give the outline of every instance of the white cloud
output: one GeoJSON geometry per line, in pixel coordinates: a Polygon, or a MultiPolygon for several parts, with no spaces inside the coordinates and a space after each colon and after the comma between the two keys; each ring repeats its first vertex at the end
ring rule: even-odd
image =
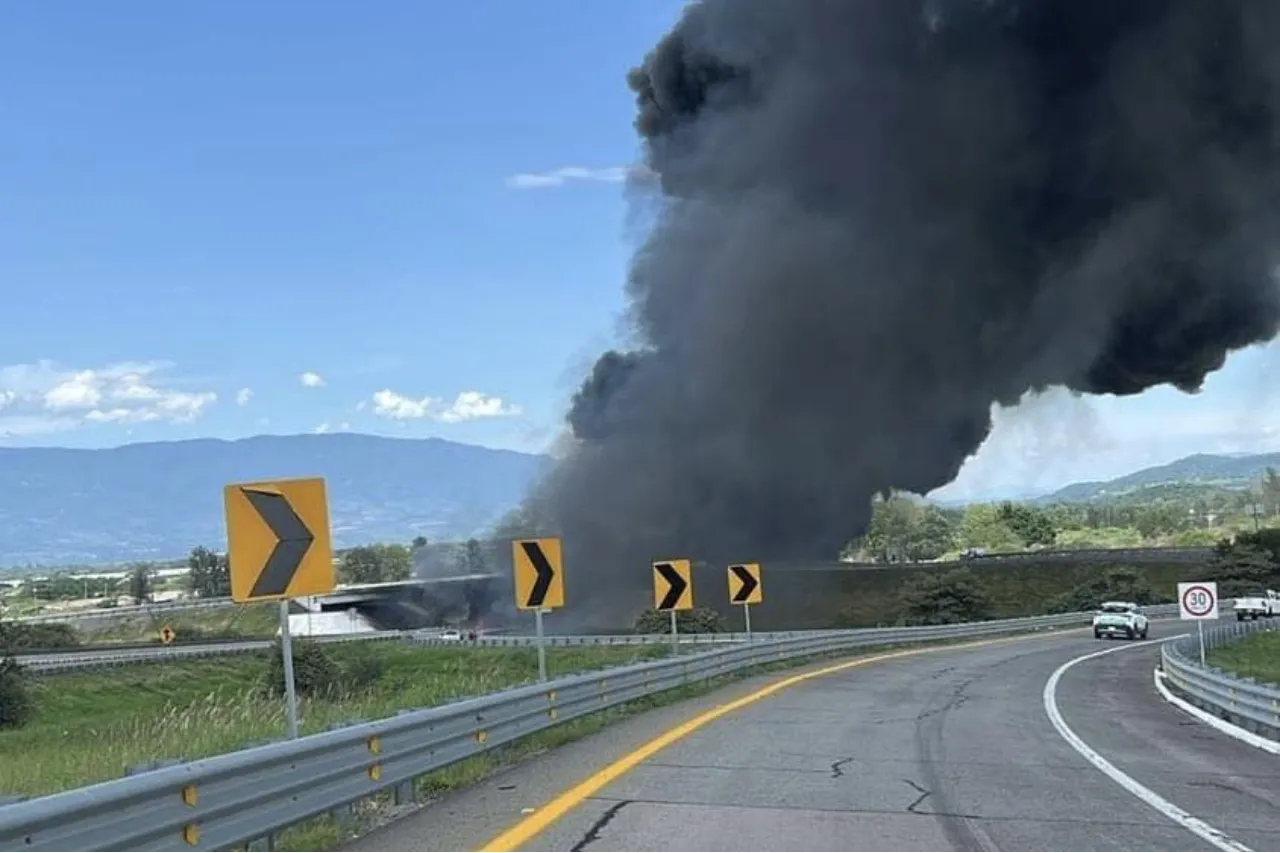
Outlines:
{"type": "Polygon", "coordinates": [[[247,387],[245,387],[238,390],[235,397],[235,401],[238,406],[243,406],[249,403],[253,396],[253,390],[247,387]]]}
{"type": "Polygon", "coordinates": [[[642,178],[650,174],[648,169],[642,166],[618,166],[599,168],[592,168],[577,166],[566,166],[544,172],[515,174],[506,179],[507,186],[516,189],[537,189],[557,187],[573,181],[607,183],[621,183],[631,178],[642,178]]]}
{"type": "Polygon", "coordinates": [[[311,371],[307,371],[300,374],[299,379],[303,386],[311,388],[320,387],[325,384],[324,379],[317,373],[311,371]]]}
{"type": "Polygon", "coordinates": [[[101,400],[98,378],[93,370],[79,372],[45,392],[44,397],[45,407],[53,411],[57,411],[92,408],[98,405],[101,400]]]}
{"type": "Polygon", "coordinates": [[[464,391],[459,394],[451,406],[439,414],[438,420],[449,423],[485,418],[513,416],[521,413],[521,407],[506,402],[499,397],[475,391],[464,391]]]}
{"type": "Polygon", "coordinates": [[[433,408],[441,402],[438,398],[428,397],[417,399],[408,398],[389,389],[383,389],[374,393],[372,400],[375,414],[380,416],[398,420],[415,419],[426,417],[433,408]]]}
{"type": "Polygon", "coordinates": [[[476,391],[466,391],[459,393],[452,403],[446,405],[442,398],[429,396],[418,398],[407,397],[389,389],[382,389],[372,396],[374,414],[396,420],[406,420],[427,418],[446,423],[454,423],[477,419],[511,416],[521,414],[522,408],[499,397],[476,391]]]}
{"type": "Polygon", "coordinates": [[[325,422],[318,424],[312,431],[317,434],[326,434],[335,431],[345,431],[349,430],[350,426],[349,422],[342,421],[337,423],[325,422]]]}
{"type": "Polygon", "coordinates": [[[65,369],[50,360],[0,367],[0,407],[6,411],[0,418],[0,436],[21,436],[71,429],[83,424],[124,423],[159,421],[183,423],[195,420],[218,398],[214,392],[178,390],[165,381],[164,371],[171,366],[165,362],[123,362],[100,368],[65,369]]]}

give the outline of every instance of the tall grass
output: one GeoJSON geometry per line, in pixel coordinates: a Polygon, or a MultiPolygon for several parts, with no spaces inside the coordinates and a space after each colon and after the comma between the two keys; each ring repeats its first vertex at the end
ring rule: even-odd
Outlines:
{"type": "MultiPolygon", "coordinates": [[[[106,671],[51,676],[36,683],[37,717],[21,730],[0,732],[0,795],[39,795],[119,777],[129,768],[167,760],[188,760],[214,755],[285,736],[284,702],[266,696],[261,684],[269,665],[265,655],[252,654],[227,658],[127,667],[106,671]]],[[[305,734],[324,730],[332,725],[389,716],[402,709],[428,707],[533,681],[537,674],[536,654],[532,650],[477,648],[440,649],[374,642],[365,647],[333,648],[334,657],[378,656],[383,672],[376,682],[364,688],[322,698],[299,699],[300,731],[305,734]]],[[[548,669],[553,676],[662,656],[665,646],[548,649],[548,669]]]]}
{"type": "Polygon", "coordinates": [[[1242,676],[1273,684],[1280,685],[1280,631],[1261,631],[1247,635],[1229,645],[1210,650],[1205,657],[1207,663],[1242,676]]]}

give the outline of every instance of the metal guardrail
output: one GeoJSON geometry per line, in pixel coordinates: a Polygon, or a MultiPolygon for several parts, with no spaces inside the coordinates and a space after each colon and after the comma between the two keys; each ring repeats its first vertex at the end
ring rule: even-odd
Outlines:
{"type": "MultiPolygon", "coordinates": [[[[158,663],[184,659],[214,657],[266,650],[274,644],[272,640],[237,640],[229,641],[166,646],[128,647],[117,649],[101,648],[80,650],[73,648],[68,651],[14,655],[19,664],[34,672],[50,673],[145,663],[158,663]]],[[[311,641],[323,644],[339,644],[370,641],[403,639],[411,632],[382,631],[306,638],[311,641]]]]}
{"type": "Polygon", "coordinates": [[[990,553],[980,555],[962,556],[955,559],[918,562],[879,562],[815,563],[798,566],[782,563],[771,570],[803,568],[809,570],[879,570],[901,568],[925,568],[943,570],[959,567],[979,568],[996,565],[1031,564],[1037,562],[1075,562],[1084,563],[1121,562],[1137,564],[1166,563],[1198,564],[1206,562],[1212,557],[1213,547],[1156,546],[1152,547],[1106,548],[1062,548],[990,553]]]}
{"type": "Polygon", "coordinates": [[[138,605],[129,605],[101,608],[90,608],[53,613],[45,613],[31,616],[13,617],[14,622],[33,623],[81,621],[95,619],[116,618],[174,612],[174,611],[211,609],[230,606],[234,602],[228,597],[203,599],[185,600],[138,605]]]}
{"type": "MultiPolygon", "coordinates": [[[[266,650],[273,644],[267,640],[246,640],[167,646],[133,647],[118,649],[70,649],[64,652],[16,655],[17,661],[32,672],[55,673],[89,669],[221,656],[266,650]]],[[[524,647],[536,645],[536,637],[520,635],[483,635],[474,640],[442,639],[442,629],[419,629],[410,631],[384,631],[306,638],[312,642],[326,644],[397,640],[405,640],[421,644],[449,646],[524,647]]],[[[671,644],[670,634],[616,634],[612,635],[569,635],[544,637],[547,647],[575,646],[671,644]]],[[[718,633],[714,634],[689,634],[678,637],[679,645],[718,645],[744,642],[748,636],[743,633],[718,633]]],[[[752,636],[761,642],[809,635],[814,632],[756,632],[752,636]]],[[[1144,609],[1153,619],[1177,614],[1177,605],[1154,605],[1144,609]]],[[[869,631],[884,629],[859,629],[869,631]]]]}
{"type": "MultiPolygon", "coordinates": [[[[1212,666],[1202,666],[1199,662],[1199,640],[1195,634],[1164,643],[1161,648],[1161,667],[1166,683],[1174,687],[1186,699],[1201,709],[1264,737],[1280,740],[1280,686],[1236,675],[1212,666]]],[[[1254,632],[1278,629],[1266,620],[1245,622],[1230,622],[1203,629],[1206,650],[1229,645],[1254,632]]]]}
{"type": "Polygon", "coordinates": [[[553,726],[652,694],[774,662],[863,648],[1088,626],[1091,612],[951,625],[796,633],[793,637],[733,644],[669,658],[566,677],[431,708],[406,710],[394,717],[166,767],[115,780],[0,807],[0,850],[46,851],[67,850],[221,850],[266,838],[309,818],[330,812],[384,791],[394,791],[399,802],[411,797],[415,778],[553,726]]]}
{"type": "MultiPolygon", "coordinates": [[[[154,646],[119,649],[97,649],[17,655],[16,661],[33,672],[54,673],[99,668],[231,655],[270,649],[272,640],[246,640],[206,644],[194,643],[183,646],[154,646]]],[[[375,641],[403,640],[419,644],[446,647],[531,647],[537,644],[536,636],[500,635],[478,637],[474,640],[445,639],[438,628],[412,631],[387,631],[306,638],[313,643],[338,644],[375,641]]],[[[543,640],[547,647],[590,646],[670,645],[670,634],[627,634],[623,635],[581,635],[547,636],[543,640]]],[[[719,645],[747,641],[745,633],[682,634],[677,639],[681,646],[719,645]]],[[[791,638],[813,632],[756,632],[752,637],[762,641],[791,638]]]]}

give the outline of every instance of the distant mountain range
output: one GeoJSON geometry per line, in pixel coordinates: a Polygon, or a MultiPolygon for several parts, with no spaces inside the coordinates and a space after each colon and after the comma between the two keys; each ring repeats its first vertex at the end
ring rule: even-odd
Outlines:
{"type": "Polygon", "coordinates": [[[398,439],[356,434],[261,436],[232,441],[213,439],[134,444],[110,449],[0,448],[0,566],[83,563],[180,557],[196,544],[225,547],[222,486],[233,482],[318,475],[326,477],[335,545],[342,547],[376,541],[409,541],[418,534],[431,540],[464,538],[485,528],[519,503],[527,488],[550,463],[549,457],[486,448],[436,439],[398,439]]]}
{"type": "Polygon", "coordinates": [[[1196,454],[1163,465],[1147,468],[1107,481],[1074,483],[1038,498],[1036,502],[1084,502],[1119,497],[1138,490],[1171,483],[1193,483],[1199,485],[1233,489],[1243,489],[1258,481],[1269,467],[1280,470],[1280,453],[1222,455],[1196,454]]]}
{"type": "MultiPolygon", "coordinates": [[[[225,547],[222,487],[231,482],[316,475],[326,477],[335,546],[344,547],[371,542],[408,541],[419,535],[433,541],[462,539],[482,531],[519,503],[531,483],[552,463],[548,456],[496,450],[437,439],[396,439],[357,434],[258,436],[234,441],[211,439],[135,444],[110,449],[0,448],[0,566],[57,565],[181,557],[193,546],[225,547]]],[[[1271,467],[1280,468],[1280,453],[1253,455],[1194,455],[1107,481],[1075,483],[1033,500],[1079,502],[1111,498],[1167,482],[1243,489],[1271,467]]]]}

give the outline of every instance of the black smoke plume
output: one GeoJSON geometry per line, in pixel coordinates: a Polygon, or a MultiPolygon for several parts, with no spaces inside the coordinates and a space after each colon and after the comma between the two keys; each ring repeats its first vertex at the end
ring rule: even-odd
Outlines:
{"type": "Polygon", "coordinates": [[[948,483],[989,433],[991,404],[1014,404],[1028,391],[1060,386],[1094,394],[1133,394],[1164,383],[1192,393],[1231,350],[1273,338],[1280,316],[1274,273],[1279,232],[1280,1],[1246,0],[706,0],[693,4],[630,77],[657,216],[628,276],[635,351],[602,355],[567,415],[579,443],[532,499],[528,510],[565,538],[569,583],[580,605],[634,588],[643,606],[649,560],[680,555],[714,561],[830,557],[866,524],[872,494],[893,488],[923,493],[948,483]]]}

